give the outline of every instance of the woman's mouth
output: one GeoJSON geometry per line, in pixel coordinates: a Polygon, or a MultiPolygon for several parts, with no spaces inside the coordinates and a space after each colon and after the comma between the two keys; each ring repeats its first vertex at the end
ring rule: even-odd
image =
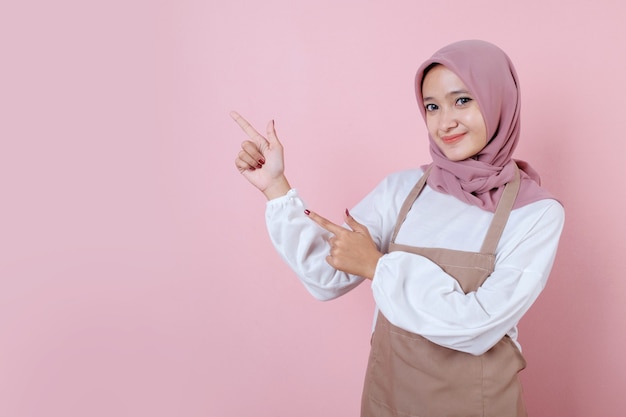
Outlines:
{"type": "Polygon", "coordinates": [[[461,134],[457,134],[446,136],[442,136],[441,139],[445,144],[450,144],[458,141],[467,133],[459,133],[461,134]]]}

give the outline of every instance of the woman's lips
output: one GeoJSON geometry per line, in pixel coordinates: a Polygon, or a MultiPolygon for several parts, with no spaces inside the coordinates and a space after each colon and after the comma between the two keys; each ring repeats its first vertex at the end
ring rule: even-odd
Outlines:
{"type": "Polygon", "coordinates": [[[461,139],[465,134],[466,133],[462,133],[458,134],[441,137],[442,142],[449,144],[457,141],[461,139]]]}

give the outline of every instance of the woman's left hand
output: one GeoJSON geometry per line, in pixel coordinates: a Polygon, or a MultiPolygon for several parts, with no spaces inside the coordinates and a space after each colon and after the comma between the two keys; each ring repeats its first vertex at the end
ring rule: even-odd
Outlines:
{"type": "Polygon", "coordinates": [[[326,257],[326,261],[335,268],[341,271],[368,279],[373,279],[378,260],[384,255],[378,249],[367,228],[363,225],[357,222],[346,209],[345,221],[351,230],[342,227],[313,212],[305,211],[310,218],[327,231],[331,232],[334,236],[329,239],[330,249],[329,255],[326,257]]]}

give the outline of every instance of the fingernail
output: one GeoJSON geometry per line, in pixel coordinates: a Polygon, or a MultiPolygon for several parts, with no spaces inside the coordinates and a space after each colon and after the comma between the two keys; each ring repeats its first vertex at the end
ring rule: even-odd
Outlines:
{"type": "Polygon", "coordinates": [[[349,218],[350,214],[347,208],[345,210],[346,217],[347,215],[349,218]]]}
{"type": "Polygon", "coordinates": [[[307,216],[310,215],[310,210],[306,209],[305,208],[304,212],[307,216]]]}
{"type": "Polygon", "coordinates": [[[265,163],[265,160],[262,158],[261,157],[258,161],[261,165],[265,163]]]}
{"type": "Polygon", "coordinates": [[[257,164],[256,168],[260,169],[261,167],[262,169],[262,165],[260,163],[258,164],[257,164]]]}

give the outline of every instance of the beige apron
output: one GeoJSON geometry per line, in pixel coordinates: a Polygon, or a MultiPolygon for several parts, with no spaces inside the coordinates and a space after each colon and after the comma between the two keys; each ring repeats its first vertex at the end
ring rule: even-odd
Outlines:
{"type": "MultiPolygon", "coordinates": [[[[477,356],[440,346],[417,334],[410,333],[392,324],[379,312],[374,332],[362,398],[361,417],[519,417],[526,416],[518,374],[526,365],[522,354],[508,336],[503,337],[497,344],[484,354],[477,356]]],[[[395,243],[395,238],[411,207],[425,185],[428,172],[423,175],[403,204],[388,251],[403,251],[421,255],[433,261],[458,281],[465,293],[476,291],[493,271],[495,264],[495,251],[519,189],[519,173],[517,169],[515,179],[507,185],[498,205],[491,224],[479,253],[435,248],[419,248],[395,243]]]]}

